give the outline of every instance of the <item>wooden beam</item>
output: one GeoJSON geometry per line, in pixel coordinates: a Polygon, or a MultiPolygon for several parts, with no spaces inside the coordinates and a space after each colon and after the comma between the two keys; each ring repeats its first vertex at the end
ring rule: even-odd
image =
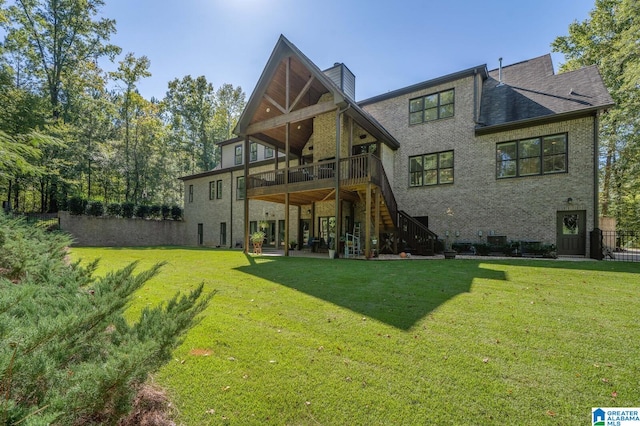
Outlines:
{"type": "Polygon", "coordinates": [[[288,113],[287,112],[287,110],[283,107],[276,101],[267,94],[266,93],[262,96],[280,111],[284,114],[288,113]]]}
{"type": "Polygon", "coordinates": [[[314,75],[313,77],[312,75],[296,98],[290,106],[289,109],[289,113],[293,108],[297,107],[296,106],[302,98],[308,91],[315,78],[314,75]]]}
{"type": "Polygon", "coordinates": [[[309,106],[295,111],[288,114],[285,114],[268,119],[261,122],[254,123],[248,126],[245,134],[249,135],[262,132],[274,128],[280,127],[288,122],[291,123],[314,117],[337,109],[337,107],[333,102],[329,101],[309,106]]]}
{"type": "Polygon", "coordinates": [[[374,237],[377,241],[375,249],[378,249],[380,242],[380,229],[381,207],[381,191],[378,189],[376,189],[375,196],[375,204],[374,215],[375,213],[374,222],[374,237]]]}

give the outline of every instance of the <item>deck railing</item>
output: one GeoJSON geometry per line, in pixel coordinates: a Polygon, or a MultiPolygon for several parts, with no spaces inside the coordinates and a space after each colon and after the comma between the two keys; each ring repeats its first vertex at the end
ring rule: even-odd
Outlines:
{"type": "MultiPolygon", "coordinates": [[[[314,163],[263,172],[250,175],[247,180],[247,190],[251,189],[277,185],[292,184],[304,182],[316,181],[322,186],[330,186],[334,184],[336,173],[336,160],[327,160],[314,163]],[[285,173],[289,181],[285,183],[285,173]]],[[[384,173],[379,159],[371,154],[363,154],[342,159],[339,161],[340,185],[354,185],[367,182],[370,178],[372,182],[380,184],[380,173],[384,173]]]]}
{"type": "Polygon", "coordinates": [[[437,240],[438,236],[424,225],[403,211],[399,211],[398,214],[398,230],[399,240],[401,241],[416,254],[425,255],[434,255],[435,251],[435,241],[437,240]]]}

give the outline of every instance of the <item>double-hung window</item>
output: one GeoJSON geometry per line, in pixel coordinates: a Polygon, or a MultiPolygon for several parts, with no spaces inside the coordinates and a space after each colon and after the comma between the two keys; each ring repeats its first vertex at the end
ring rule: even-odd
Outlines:
{"type": "Polygon", "coordinates": [[[243,200],[245,197],[245,180],[244,176],[239,176],[241,177],[237,177],[236,186],[236,199],[239,200],[243,200]]]}
{"type": "Polygon", "coordinates": [[[446,184],[452,184],[454,181],[454,151],[446,151],[442,152],[427,154],[409,157],[409,185],[412,187],[437,185],[446,184]]]}
{"type": "Polygon", "coordinates": [[[454,89],[450,89],[443,91],[412,99],[409,102],[409,123],[412,125],[454,116],[455,94],[454,89]]]}
{"type": "Polygon", "coordinates": [[[222,199],[222,180],[217,180],[216,183],[216,199],[222,199]]]}
{"type": "Polygon", "coordinates": [[[498,179],[548,174],[562,173],[567,171],[567,133],[559,134],[541,137],[523,139],[496,144],[496,175],[498,179]]]}
{"type": "Polygon", "coordinates": [[[257,143],[253,142],[250,145],[250,162],[254,162],[257,161],[258,157],[258,147],[257,143]]]}
{"type": "Polygon", "coordinates": [[[239,165],[243,163],[243,159],[242,158],[243,154],[242,145],[236,145],[235,148],[235,152],[234,163],[235,165],[239,165]]]}

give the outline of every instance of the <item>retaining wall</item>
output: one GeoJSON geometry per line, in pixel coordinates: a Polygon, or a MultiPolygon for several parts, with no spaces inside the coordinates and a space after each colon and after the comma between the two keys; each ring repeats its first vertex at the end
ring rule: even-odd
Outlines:
{"type": "Polygon", "coordinates": [[[79,216],[71,215],[67,212],[59,212],[60,228],[71,235],[74,241],[73,246],[123,247],[134,246],[185,245],[185,221],[161,220],[129,219],[108,217],[79,216]]]}

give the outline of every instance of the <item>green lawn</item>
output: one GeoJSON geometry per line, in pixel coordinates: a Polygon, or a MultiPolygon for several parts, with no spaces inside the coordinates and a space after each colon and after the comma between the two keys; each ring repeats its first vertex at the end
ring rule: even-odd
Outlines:
{"type": "Polygon", "coordinates": [[[168,263],[161,274],[142,289],[130,310],[133,319],[142,307],[168,299],[177,291],[190,289],[204,281],[207,290],[217,291],[201,322],[192,329],[174,355],[174,360],[159,371],[154,379],[168,390],[184,425],[380,425],[589,424],[592,406],[640,407],[640,264],[530,260],[440,260],[364,261],[246,256],[237,251],[174,248],[120,249],[73,248],[72,255],[87,260],[102,257],[100,274],[140,259],[141,268],[166,259],[168,263]]]}

